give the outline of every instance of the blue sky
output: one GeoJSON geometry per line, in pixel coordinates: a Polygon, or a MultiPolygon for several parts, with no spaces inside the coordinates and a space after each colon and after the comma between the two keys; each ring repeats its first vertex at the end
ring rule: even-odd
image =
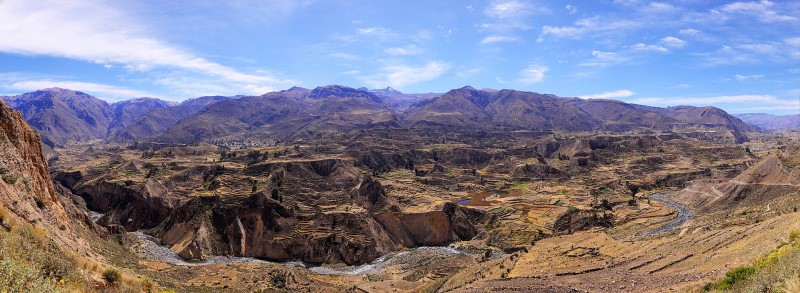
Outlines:
{"type": "Polygon", "coordinates": [[[661,2],[631,0],[563,1],[488,0],[478,1],[233,0],[225,1],[177,1],[2,0],[0,6],[0,95],[16,94],[54,86],[84,91],[111,102],[143,95],[170,100],[182,100],[203,95],[256,95],[297,85],[310,88],[328,84],[341,84],[355,87],[382,88],[390,86],[406,92],[440,92],[468,85],[478,88],[506,88],[588,98],[609,98],[657,106],[684,105],[715,105],[733,113],[764,112],[779,114],[800,114],[800,1],[720,1],[684,0],[661,2]]]}

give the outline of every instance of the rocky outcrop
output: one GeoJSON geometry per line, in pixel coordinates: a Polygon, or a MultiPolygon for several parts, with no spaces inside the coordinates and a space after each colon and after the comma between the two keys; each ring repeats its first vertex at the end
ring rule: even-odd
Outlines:
{"type": "MultiPolygon", "coordinates": [[[[69,187],[84,200],[87,207],[105,214],[97,223],[116,231],[132,231],[141,230],[158,238],[166,245],[186,259],[203,259],[217,255],[242,256],[281,261],[298,260],[310,263],[344,263],[349,265],[366,263],[382,255],[408,247],[427,245],[445,245],[453,241],[471,239],[477,235],[484,213],[447,203],[441,211],[413,214],[401,214],[379,181],[353,166],[353,162],[336,159],[283,162],[265,162],[252,165],[242,170],[226,170],[222,176],[228,176],[227,172],[239,172],[254,177],[265,178],[262,182],[266,183],[249,195],[207,196],[192,196],[181,202],[170,196],[168,189],[153,178],[141,183],[117,183],[98,178],[89,180],[80,172],[58,173],[53,176],[65,186],[69,187]]],[[[210,181],[215,173],[210,170],[188,169],[174,176],[210,181]]]]}
{"type": "Polygon", "coordinates": [[[155,227],[172,212],[178,202],[177,198],[169,196],[166,188],[158,180],[151,179],[139,184],[128,186],[103,180],[98,180],[76,184],[71,182],[75,177],[74,173],[61,173],[54,176],[64,186],[70,188],[72,192],[84,199],[88,208],[106,214],[97,222],[106,226],[114,224],[118,224],[130,231],[155,227]]]}
{"type": "Polygon", "coordinates": [[[430,245],[445,245],[456,240],[468,240],[478,234],[477,225],[483,221],[484,212],[447,204],[443,211],[411,214],[405,214],[383,211],[373,214],[366,212],[336,212],[305,216],[261,193],[245,198],[227,198],[211,197],[197,198],[183,205],[172,214],[156,235],[167,245],[186,259],[201,259],[213,255],[229,255],[255,257],[279,261],[296,260],[312,263],[344,263],[350,265],[366,263],[384,254],[407,247],[430,245]]]}
{"type": "Polygon", "coordinates": [[[579,231],[586,230],[593,227],[611,227],[613,224],[613,214],[594,210],[584,210],[570,209],[559,215],[553,225],[553,230],[558,233],[564,234],[568,234],[579,231]]]}
{"type": "Polygon", "coordinates": [[[21,114],[0,101],[0,178],[0,203],[14,214],[27,221],[34,221],[44,219],[48,219],[53,227],[68,221],[65,211],[56,194],[48,172],[48,165],[42,154],[42,148],[39,136],[23,119],[21,114]]]}
{"type": "Polygon", "coordinates": [[[478,232],[476,227],[484,218],[483,212],[448,204],[442,211],[412,214],[400,214],[384,211],[373,214],[366,212],[339,212],[323,213],[312,216],[304,216],[261,192],[248,197],[225,198],[217,197],[197,197],[179,207],[157,230],[156,235],[173,250],[188,259],[203,259],[213,255],[226,255],[255,257],[278,261],[299,260],[311,263],[344,263],[350,265],[366,263],[384,254],[407,247],[427,245],[445,245],[453,241],[472,239],[478,232]]]}
{"type": "Polygon", "coordinates": [[[402,214],[386,212],[375,215],[376,220],[386,229],[393,239],[407,247],[430,245],[441,245],[460,240],[470,240],[478,234],[478,226],[486,220],[486,215],[484,211],[462,207],[454,203],[446,203],[440,211],[409,214],[402,214]]]}

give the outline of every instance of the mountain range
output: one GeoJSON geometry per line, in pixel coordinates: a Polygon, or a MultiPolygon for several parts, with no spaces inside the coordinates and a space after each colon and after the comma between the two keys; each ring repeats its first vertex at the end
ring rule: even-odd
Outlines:
{"type": "MultiPolygon", "coordinates": [[[[46,89],[11,97],[0,97],[23,115],[24,119],[40,133],[45,144],[52,146],[63,145],[70,141],[82,141],[95,139],[142,140],[176,143],[192,143],[224,138],[255,138],[292,139],[333,131],[344,132],[368,129],[441,129],[464,130],[600,131],[622,132],[639,130],[692,131],[701,130],[738,143],[747,141],[746,133],[759,129],[718,108],[685,106],[663,108],[632,104],[614,100],[567,98],[532,92],[509,90],[476,89],[468,86],[439,94],[404,94],[391,88],[377,90],[357,89],[335,84],[309,89],[297,87],[258,96],[205,96],[176,103],[150,98],[140,98],[111,104],[81,92],[58,88],[46,89]]],[[[752,121],[753,116],[741,116],[752,121]]]]}
{"type": "Polygon", "coordinates": [[[800,129],[800,114],[780,116],[762,113],[748,113],[746,114],[737,114],[736,117],[747,123],[765,130],[775,130],[796,129],[800,129]]]}

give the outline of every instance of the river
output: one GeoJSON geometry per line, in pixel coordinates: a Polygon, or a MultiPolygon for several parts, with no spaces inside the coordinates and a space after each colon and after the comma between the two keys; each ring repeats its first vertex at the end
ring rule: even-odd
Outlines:
{"type": "Polygon", "coordinates": [[[678,227],[684,223],[694,215],[691,209],[683,205],[663,197],[663,192],[659,192],[654,194],[649,197],[651,200],[655,200],[676,210],[677,212],[677,218],[670,222],[658,228],[648,231],[644,232],[639,235],[643,236],[647,236],[671,230],[678,227]]]}

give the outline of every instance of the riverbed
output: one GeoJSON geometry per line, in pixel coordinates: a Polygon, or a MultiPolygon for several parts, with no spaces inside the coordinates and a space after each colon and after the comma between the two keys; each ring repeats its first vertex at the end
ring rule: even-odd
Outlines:
{"type": "Polygon", "coordinates": [[[643,236],[647,236],[664,232],[671,230],[680,226],[693,216],[692,210],[686,206],[663,197],[664,193],[660,192],[654,194],[649,197],[651,200],[655,200],[676,210],[677,212],[677,217],[672,221],[658,228],[648,231],[644,232],[639,235],[643,236]]]}

